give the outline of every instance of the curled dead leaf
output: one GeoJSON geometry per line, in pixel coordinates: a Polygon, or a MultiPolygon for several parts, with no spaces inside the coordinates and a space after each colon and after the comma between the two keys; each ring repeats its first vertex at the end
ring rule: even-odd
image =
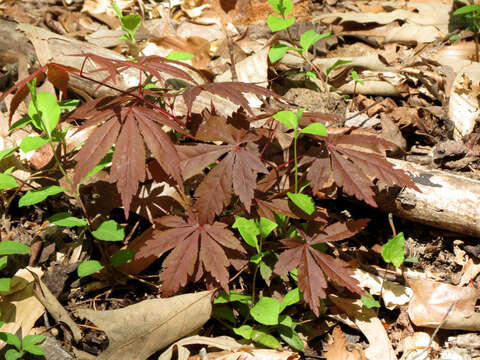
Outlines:
{"type": "Polygon", "coordinates": [[[413,291],[413,297],[409,304],[408,311],[409,317],[415,325],[434,328],[438,326],[444,329],[453,329],[477,331],[480,330],[480,313],[475,312],[475,306],[476,302],[480,296],[480,290],[470,287],[461,287],[430,280],[414,280],[409,282],[409,284],[413,291]]]}

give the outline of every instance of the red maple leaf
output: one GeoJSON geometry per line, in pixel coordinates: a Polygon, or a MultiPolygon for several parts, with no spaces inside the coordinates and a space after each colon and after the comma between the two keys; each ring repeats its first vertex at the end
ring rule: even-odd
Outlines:
{"type": "Polygon", "coordinates": [[[281,241],[286,249],[279,257],[274,270],[277,274],[284,275],[298,266],[298,283],[299,289],[303,292],[305,301],[307,302],[314,313],[318,316],[319,312],[320,298],[325,298],[327,285],[325,274],[330,279],[358,294],[364,294],[363,290],[358,285],[358,281],[352,277],[350,271],[344,262],[318,250],[317,246],[322,243],[337,241],[348,238],[362,230],[368,222],[368,218],[344,223],[337,222],[327,227],[320,233],[315,234],[311,236],[300,230],[298,230],[303,239],[297,237],[285,239],[281,241]]]}
{"type": "Polygon", "coordinates": [[[420,191],[410,177],[403,170],[394,168],[394,164],[387,161],[384,150],[394,148],[396,145],[373,134],[356,133],[354,129],[344,128],[338,133],[329,133],[328,138],[325,139],[327,154],[319,148],[311,150],[303,158],[301,164],[312,162],[307,177],[315,193],[328,183],[328,178],[332,175],[337,186],[342,187],[345,193],[364,201],[374,207],[378,207],[374,198],[375,194],[372,188],[376,185],[373,181],[378,180],[385,184],[392,186],[408,187],[420,191]]]}
{"type": "Polygon", "coordinates": [[[160,275],[162,282],[162,294],[169,297],[191,280],[198,280],[205,275],[213,277],[227,292],[229,276],[228,269],[231,263],[228,253],[237,255],[246,253],[240,242],[227,227],[229,225],[219,222],[211,224],[202,223],[194,213],[186,220],[178,216],[166,216],[158,219],[158,223],[167,229],[153,231],[150,239],[146,240],[135,256],[135,260],[152,256],[159,257],[168,251],[172,250],[163,263],[163,269],[160,275]]]}
{"type": "Polygon", "coordinates": [[[184,176],[189,177],[201,171],[220,157],[225,155],[205,177],[195,191],[195,195],[198,199],[195,206],[200,219],[205,222],[211,222],[215,216],[220,214],[225,206],[229,205],[232,197],[232,188],[249,213],[256,186],[257,173],[267,173],[267,169],[260,159],[259,153],[252,143],[258,140],[259,136],[247,130],[238,129],[227,123],[225,119],[219,116],[204,114],[206,121],[201,124],[196,134],[197,138],[204,141],[222,141],[228,144],[216,146],[205,144],[178,146],[177,149],[182,160],[181,165],[184,176]]]}
{"type": "Polygon", "coordinates": [[[274,97],[278,99],[287,100],[272,91],[257,85],[241,82],[218,82],[216,83],[209,83],[188,87],[183,94],[184,101],[188,110],[188,114],[190,114],[194,102],[198,95],[203,91],[218,95],[229,100],[244,109],[248,112],[253,115],[253,112],[249,105],[248,99],[242,94],[247,93],[252,93],[258,96],[274,97]]]}
{"type": "Polygon", "coordinates": [[[162,125],[166,125],[180,132],[185,131],[173,121],[163,114],[148,108],[139,106],[128,96],[102,98],[86,103],[73,112],[71,117],[86,119],[81,128],[98,125],[89,137],[75,158],[77,162],[73,179],[75,188],[94,166],[96,166],[115,143],[115,147],[110,174],[110,182],[116,182],[118,191],[121,196],[126,217],[128,214],[132,198],[137,191],[139,182],[145,181],[145,172],[146,154],[144,143],[146,144],[153,156],[167,173],[176,181],[179,187],[183,190],[183,180],[181,175],[180,162],[177,152],[170,138],[162,129],[162,125]]]}

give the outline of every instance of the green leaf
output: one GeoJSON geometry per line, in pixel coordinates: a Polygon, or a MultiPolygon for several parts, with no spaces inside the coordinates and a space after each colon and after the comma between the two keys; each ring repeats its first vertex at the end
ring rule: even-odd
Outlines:
{"type": "Polygon", "coordinates": [[[414,256],[415,257],[410,257],[404,260],[404,262],[415,263],[419,261],[419,259],[418,258],[414,256]]]}
{"type": "Polygon", "coordinates": [[[64,212],[60,213],[58,213],[53,215],[46,220],[49,221],[49,222],[58,226],[68,227],[81,226],[85,226],[87,225],[87,221],[83,218],[79,218],[72,216],[68,213],[64,212]]]}
{"type": "Polygon", "coordinates": [[[287,195],[292,202],[303,211],[309,215],[313,214],[315,210],[315,205],[313,200],[312,197],[305,194],[297,193],[292,193],[288,192],[287,195]]]}
{"type": "Polygon", "coordinates": [[[35,125],[46,132],[50,136],[53,130],[57,125],[59,121],[61,110],[54,95],[48,92],[41,92],[37,94],[37,109],[32,100],[29,104],[28,113],[33,120],[35,125]],[[40,119],[40,124],[36,123],[36,119],[40,119]]]}
{"type": "Polygon", "coordinates": [[[0,173],[0,190],[9,189],[13,188],[18,187],[18,185],[15,179],[11,175],[3,174],[5,173],[0,173]]]}
{"type": "Polygon", "coordinates": [[[268,285],[270,284],[270,280],[273,273],[273,264],[272,266],[263,261],[260,262],[260,266],[259,268],[261,276],[268,285]]]}
{"type": "Polygon", "coordinates": [[[251,262],[257,264],[259,264],[263,258],[265,256],[269,254],[271,252],[269,251],[265,251],[260,253],[252,255],[250,259],[251,262]]]}
{"type": "Polygon", "coordinates": [[[258,329],[260,330],[253,330],[251,334],[251,340],[263,345],[269,347],[273,349],[279,349],[281,346],[280,342],[273,336],[269,334],[265,331],[258,329]]]}
{"type": "Polygon", "coordinates": [[[404,241],[405,241],[403,232],[399,232],[395,237],[390,240],[383,246],[382,253],[382,257],[386,263],[393,263],[394,266],[398,267],[402,265],[404,261],[405,257],[404,252],[404,241]]]}
{"type": "Polygon", "coordinates": [[[29,254],[30,250],[28,246],[24,244],[15,241],[9,240],[5,240],[7,241],[1,241],[0,244],[0,255],[22,254],[29,254]]]}
{"type": "Polygon", "coordinates": [[[0,278],[0,292],[5,292],[5,293],[9,291],[10,289],[11,278],[0,278]]]}
{"type": "Polygon", "coordinates": [[[286,19],[281,18],[270,14],[267,18],[267,24],[270,29],[272,32],[276,32],[287,28],[294,24],[295,20],[295,18],[293,17],[286,19]]]}
{"type": "Polygon", "coordinates": [[[23,152],[27,153],[29,152],[37,149],[49,142],[48,138],[39,136],[28,136],[24,138],[23,138],[19,147],[23,152]]]}
{"type": "Polygon", "coordinates": [[[223,304],[219,304],[214,307],[214,317],[217,318],[224,319],[235,325],[236,323],[236,319],[232,308],[227,305],[223,304]]]}
{"type": "Polygon", "coordinates": [[[118,6],[114,0],[111,4],[113,8],[119,19],[121,19],[123,16],[121,10],[118,6]]]}
{"type": "Polygon", "coordinates": [[[471,4],[462,7],[456,10],[453,14],[456,15],[461,15],[468,14],[474,12],[480,12],[480,5],[476,4],[471,4]]]}
{"type": "Polygon", "coordinates": [[[280,122],[289,128],[293,129],[297,129],[298,127],[298,119],[296,114],[291,111],[285,110],[278,112],[272,116],[274,119],[280,122]]]}
{"type": "Polygon", "coordinates": [[[176,90],[179,90],[187,88],[192,86],[192,84],[188,83],[188,82],[181,79],[174,78],[170,78],[166,80],[166,83],[171,86],[176,90]]]}
{"type": "Polygon", "coordinates": [[[251,315],[253,319],[262,324],[267,325],[278,325],[278,319],[280,312],[280,303],[278,300],[268,297],[262,297],[255,305],[250,311],[250,315],[251,315]]]}
{"type": "Polygon", "coordinates": [[[80,102],[78,99],[66,99],[68,100],[64,100],[58,103],[59,106],[61,111],[68,110],[72,110],[76,108],[80,102]]]}
{"type": "Polygon", "coordinates": [[[295,304],[301,301],[302,297],[302,295],[299,289],[295,288],[287,293],[280,303],[280,313],[287,307],[291,305],[295,304]]]}
{"type": "Polygon", "coordinates": [[[77,273],[79,277],[84,277],[95,273],[103,269],[104,267],[99,261],[95,260],[87,260],[89,261],[85,261],[80,264],[77,270],[77,273]]]}
{"type": "Polygon", "coordinates": [[[130,249],[123,249],[115,252],[112,256],[110,260],[111,265],[116,266],[120,266],[125,264],[129,262],[134,257],[136,252],[134,250],[130,249]]]}
{"type": "Polygon", "coordinates": [[[228,303],[231,302],[238,301],[244,303],[249,303],[251,300],[251,296],[242,294],[236,291],[231,291],[228,295],[225,291],[221,291],[218,297],[214,299],[214,304],[228,303]]]}
{"type": "Polygon", "coordinates": [[[327,136],[327,130],[323,123],[317,122],[310,124],[304,128],[299,131],[302,133],[311,134],[321,136],[327,136]]]}
{"type": "Polygon", "coordinates": [[[293,4],[292,0],[268,0],[269,3],[273,10],[274,10],[285,17],[293,10],[293,4]]]}
{"type": "Polygon", "coordinates": [[[0,161],[12,155],[18,148],[19,147],[15,147],[13,148],[5,149],[1,151],[0,152],[0,161]]]}
{"type": "Polygon", "coordinates": [[[25,349],[25,346],[28,345],[37,345],[41,343],[46,340],[45,336],[41,335],[26,335],[22,340],[22,348],[25,349]]]}
{"type": "Polygon", "coordinates": [[[327,38],[331,36],[331,33],[319,34],[314,30],[312,29],[303,33],[300,38],[300,45],[305,53],[306,52],[307,52],[311,46],[315,44],[318,41],[322,39],[327,38]]]}
{"type": "Polygon", "coordinates": [[[260,217],[260,219],[258,223],[258,227],[260,231],[260,234],[263,239],[267,237],[274,229],[278,227],[277,223],[274,222],[266,218],[262,217],[260,217]]]}
{"type": "Polygon", "coordinates": [[[19,338],[15,335],[11,333],[7,332],[0,332],[0,339],[8,344],[13,346],[17,348],[17,349],[21,349],[21,342],[19,338]]]}
{"type": "Polygon", "coordinates": [[[39,202],[44,201],[47,197],[55,195],[61,193],[65,191],[62,187],[54,185],[49,186],[36,190],[31,190],[26,193],[22,198],[21,197],[18,203],[19,207],[27,206],[39,203],[39,202]]]}
{"type": "Polygon", "coordinates": [[[23,350],[33,355],[40,356],[44,356],[45,354],[44,350],[40,347],[39,346],[30,344],[31,345],[25,345],[23,346],[23,350]]]}
{"type": "Polygon", "coordinates": [[[32,122],[32,119],[27,115],[17,121],[10,127],[9,132],[22,128],[32,122]]]}
{"type": "Polygon", "coordinates": [[[366,292],[367,296],[363,295],[361,296],[361,300],[364,306],[369,309],[372,308],[380,308],[380,303],[376,300],[373,297],[370,293],[366,292]]]}
{"type": "Polygon", "coordinates": [[[99,164],[92,169],[83,179],[84,180],[92,176],[111,164],[113,156],[113,149],[110,149],[106,156],[101,160],[99,164]]]}
{"type": "Polygon", "coordinates": [[[9,349],[5,354],[5,360],[15,360],[19,359],[23,356],[23,352],[24,351],[20,352],[14,349],[9,349]]]}
{"type": "Polygon", "coordinates": [[[359,80],[358,75],[358,73],[354,70],[352,69],[350,73],[351,73],[352,79],[353,79],[355,83],[359,83],[363,85],[366,83],[362,80],[359,80]]]}
{"type": "Polygon", "coordinates": [[[290,328],[294,327],[294,323],[291,317],[287,315],[280,315],[279,318],[279,325],[282,325],[287,327],[290,328]]]}
{"type": "Polygon", "coordinates": [[[168,56],[166,56],[167,59],[172,60],[182,61],[183,60],[189,60],[195,57],[195,55],[187,52],[179,52],[171,51],[168,56]]]}
{"type": "Polygon", "coordinates": [[[460,39],[460,34],[454,34],[450,36],[449,39],[451,41],[455,41],[459,39],[460,39]]]}
{"type": "Polygon", "coordinates": [[[96,239],[104,241],[123,241],[124,237],[125,237],[124,230],[118,223],[113,220],[107,220],[102,223],[95,231],[92,231],[92,234],[96,239]]]}
{"type": "Polygon", "coordinates": [[[290,47],[286,45],[282,44],[279,44],[272,46],[269,51],[268,56],[271,63],[274,63],[284,57],[290,47]]]}
{"type": "Polygon", "coordinates": [[[258,242],[257,237],[260,233],[256,223],[255,223],[254,219],[247,219],[243,217],[239,216],[235,216],[235,221],[231,228],[238,229],[242,237],[248,245],[257,249],[257,251],[260,251],[258,242]]]}
{"type": "Polygon", "coordinates": [[[290,327],[283,326],[279,326],[277,330],[279,332],[280,338],[288,344],[288,345],[297,350],[303,352],[305,351],[303,342],[296,331],[290,327]]]}
{"type": "Polygon", "coordinates": [[[8,258],[7,256],[4,256],[0,257],[0,270],[2,270],[7,266],[8,262],[8,258]]]}
{"type": "Polygon", "coordinates": [[[122,16],[121,21],[122,25],[122,29],[128,34],[129,40],[135,42],[134,36],[139,27],[141,23],[141,17],[137,14],[131,14],[126,16],[122,16]]]}
{"type": "Polygon", "coordinates": [[[247,325],[242,325],[241,327],[231,329],[236,333],[234,334],[236,334],[243,337],[243,338],[248,340],[251,339],[253,329],[251,326],[247,325]]]}
{"type": "Polygon", "coordinates": [[[327,68],[326,72],[327,78],[331,71],[338,67],[342,65],[347,64],[353,62],[350,60],[343,60],[339,59],[341,60],[337,60],[334,64],[327,68]]]}

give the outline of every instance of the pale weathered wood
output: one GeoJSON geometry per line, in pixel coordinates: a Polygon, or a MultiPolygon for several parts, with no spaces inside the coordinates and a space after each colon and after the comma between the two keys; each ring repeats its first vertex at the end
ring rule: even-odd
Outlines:
{"type": "Polygon", "coordinates": [[[429,169],[423,166],[396,159],[387,159],[398,167],[409,173],[422,193],[406,188],[399,191],[382,191],[376,199],[380,209],[394,214],[400,217],[469,236],[480,237],[480,181],[444,171],[435,169],[429,169]]]}

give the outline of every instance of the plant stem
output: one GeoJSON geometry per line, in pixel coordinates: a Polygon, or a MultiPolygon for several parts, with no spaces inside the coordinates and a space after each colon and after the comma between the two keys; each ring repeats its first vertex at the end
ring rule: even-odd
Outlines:
{"type": "Polygon", "coordinates": [[[295,193],[299,192],[298,191],[298,169],[297,150],[297,141],[299,134],[297,129],[295,129],[294,146],[294,163],[295,181],[295,193]]]}
{"type": "MultiPolygon", "coordinates": [[[[254,305],[255,301],[256,281],[256,277],[259,269],[260,263],[258,263],[255,268],[253,276],[252,287],[252,298],[251,302],[252,306],[254,305]]],[[[259,254],[261,253],[262,249],[262,244],[263,240],[261,235],[260,234],[259,241],[259,246],[257,252],[259,254]]]]}

